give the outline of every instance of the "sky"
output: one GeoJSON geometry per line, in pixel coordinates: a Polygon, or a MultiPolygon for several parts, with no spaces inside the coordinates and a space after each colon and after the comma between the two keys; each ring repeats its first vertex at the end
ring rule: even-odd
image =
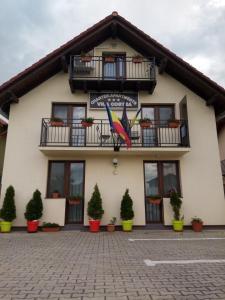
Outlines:
{"type": "Polygon", "coordinates": [[[225,88],[225,0],[111,0],[0,0],[0,84],[6,81],[61,45],[115,11],[156,40],[225,88]]]}

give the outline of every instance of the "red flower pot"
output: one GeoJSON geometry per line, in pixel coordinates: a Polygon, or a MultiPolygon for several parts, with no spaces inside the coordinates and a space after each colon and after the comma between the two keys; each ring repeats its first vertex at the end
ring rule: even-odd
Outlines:
{"type": "Polygon", "coordinates": [[[203,223],[199,222],[192,222],[192,227],[195,232],[201,232],[203,228],[203,223]]]}
{"type": "Polygon", "coordinates": [[[90,232],[99,232],[100,224],[100,220],[89,220],[90,230],[90,232]]]}
{"type": "Polygon", "coordinates": [[[84,121],[81,121],[81,123],[84,128],[91,127],[93,125],[93,121],[92,123],[84,121]]]}
{"type": "Polygon", "coordinates": [[[38,231],[38,229],[39,221],[37,220],[33,220],[31,221],[27,221],[27,230],[29,233],[33,233],[38,231]]]}

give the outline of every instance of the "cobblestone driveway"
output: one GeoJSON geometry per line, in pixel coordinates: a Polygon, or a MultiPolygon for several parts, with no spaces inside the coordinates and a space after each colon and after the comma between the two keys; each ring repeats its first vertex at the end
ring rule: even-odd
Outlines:
{"type": "Polygon", "coordinates": [[[144,259],[157,260],[212,259],[225,259],[225,239],[212,240],[140,241],[129,241],[128,239],[144,238],[148,239],[152,238],[201,237],[225,237],[225,231],[206,231],[200,234],[186,231],[182,235],[171,231],[146,231],[138,230],[131,233],[116,232],[111,234],[106,232],[95,234],[87,232],[71,231],[55,233],[46,233],[28,234],[24,232],[16,232],[9,234],[0,234],[0,299],[89,299],[107,300],[118,299],[124,300],[153,299],[225,299],[225,263],[171,265],[161,264],[151,267],[145,265],[144,259]]]}

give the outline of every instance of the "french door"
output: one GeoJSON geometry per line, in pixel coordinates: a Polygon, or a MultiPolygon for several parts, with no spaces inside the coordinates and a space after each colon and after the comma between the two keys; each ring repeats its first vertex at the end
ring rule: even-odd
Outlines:
{"type": "Polygon", "coordinates": [[[53,117],[59,118],[64,120],[65,123],[66,121],[66,125],[70,127],[70,146],[85,146],[86,138],[86,129],[82,127],[81,122],[82,119],[86,117],[86,105],[79,104],[73,105],[75,104],[54,104],[52,113],[53,117]]]}
{"type": "Polygon", "coordinates": [[[147,106],[142,106],[142,118],[147,118],[151,120],[153,125],[152,124],[152,128],[143,129],[142,134],[143,146],[149,147],[152,146],[160,146],[161,141],[160,136],[160,128],[166,127],[168,123],[168,120],[173,119],[175,116],[174,105],[149,105],[147,106]]]}
{"type": "Polygon", "coordinates": [[[114,59],[114,62],[106,62],[104,58],[103,56],[103,75],[104,79],[116,80],[117,79],[124,79],[126,76],[126,56],[121,54],[116,54],[112,55],[114,59]]]}
{"type": "Polygon", "coordinates": [[[180,193],[180,188],[179,169],[177,161],[152,161],[148,162],[144,162],[144,176],[145,184],[144,182],[145,194],[146,221],[146,223],[163,223],[163,201],[159,204],[153,204],[148,201],[153,196],[159,195],[161,198],[165,197],[169,197],[170,192],[172,189],[180,193]]]}
{"type": "Polygon", "coordinates": [[[47,197],[51,198],[54,191],[57,191],[60,195],[61,198],[66,198],[66,223],[74,223],[81,224],[83,223],[84,207],[84,161],[51,161],[49,164],[48,187],[47,197]]]}

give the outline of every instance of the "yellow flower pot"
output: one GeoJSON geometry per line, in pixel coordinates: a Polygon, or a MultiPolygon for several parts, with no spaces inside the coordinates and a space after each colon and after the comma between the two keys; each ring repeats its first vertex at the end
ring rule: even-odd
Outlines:
{"type": "Polygon", "coordinates": [[[7,233],[11,231],[12,222],[1,221],[1,232],[6,233],[7,233]]]}
{"type": "Polygon", "coordinates": [[[174,231],[180,232],[184,231],[183,230],[184,221],[182,220],[173,220],[173,227],[174,231]]]}
{"type": "Polygon", "coordinates": [[[133,220],[124,220],[123,222],[122,220],[122,225],[123,231],[132,231],[133,220]]]}

